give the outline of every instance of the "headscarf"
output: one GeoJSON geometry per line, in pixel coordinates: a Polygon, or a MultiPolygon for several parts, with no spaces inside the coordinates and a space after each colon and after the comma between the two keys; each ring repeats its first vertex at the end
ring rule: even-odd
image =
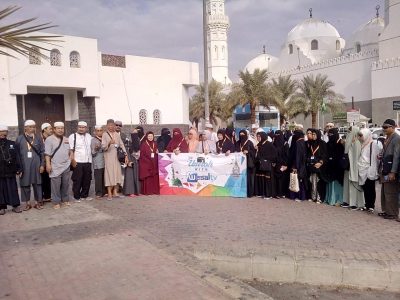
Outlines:
{"type": "Polygon", "coordinates": [[[239,135],[239,142],[242,147],[248,139],[248,135],[247,131],[243,129],[244,130],[240,130],[239,135]],[[240,134],[245,134],[243,135],[240,134]]]}
{"type": "Polygon", "coordinates": [[[274,139],[273,143],[276,148],[280,149],[284,147],[285,141],[283,134],[281,130],[278,130],[275,132],[274,139]]]}
{"type": "Polygon", "coordinates": [[[235,141],[234,134],[234,130],[231,128],[226,128],[225,133],[225,137],[228,138],[233,144],[235,141]]]}
{"type": "Polygon", "coordinates": [[[157,143],[159,152],[164,152],[164,149],[165,151],[167,147],[172,138],[171,138],[170,134],[170,130],[168,128],[164,128],[161,130],[161,134],[159,138],[158,136],[157,143]]]}
{"type": "Polygon", "coordinates": [[[258,131],[257,136],[261,137],[260,138],[260,140],[257,145],[259,147],[266,141],[268,137],[267,133],[266,133],[263,131],[259,132],[258,131]]]}
{"type": "Polygon", "coordinates": [[[175,128],[173,129],[172,138],[167,147],[167,151],[170,152],[172,152],[179,147],[180,152],[184,153],[188,153],[188,145],[184,138],[182,133],[180,129],[179,128],[175,128]]]}
{"type": "Polygon", "coordinates": [[[157,149],[157,145],[154,141],[149,141],[148,136],[155,133],[149,131],[145,135],[140,147],[139,172],[139,178],[142,180],[148,177],[153,176],[158,174],[158,166],[157,149]]]}
{"type": "Polygon", "coordinates": [[[367,128],[364,128],[360,130],[359,133],[362,134],[362,138],[363,140],[362,145],[362,149],[369,145],[373,140],[371,131],[367,128]]]}
{"type": "Polygon", "coordinates": [[[135,128],[138,132],[138,136],[141,142],[143,140],[144,134],[144,130],[142,126],[138,126],[135,128]]]}
{"type": "Polygon", "coordinates": [[[191,136],[189,133],[188,139],[189,153],[195,153],[199,142],[198,139],[198,134],[196,129],[192,128],[189,131],[190,134],[191,132],[191,136]]]}

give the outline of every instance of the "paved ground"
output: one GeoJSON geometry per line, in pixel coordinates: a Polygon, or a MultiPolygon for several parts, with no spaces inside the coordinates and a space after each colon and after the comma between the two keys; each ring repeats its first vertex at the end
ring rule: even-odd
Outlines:
{"type": "MultiPolygon", "coordinates": [[[[306,202],[298,203],[284,199],[278,200],[214,198],[168,197],[143,196],[110,201],[102,200],[74,204],[70,207],[55,211],[48,205],[44,211],[33,210],[19,214],[8,213],[0,218],[0,299],[224,299],[229,297],[247,299],[269,299],[267,296],[205,264],[209,260],[198,261],[206,255],[223,255],[233,257],[278,257],[287,255],[299,258],[330,260],[346,260],[363,264],[367,261],[379,264],[400,265],[400,223],[381,219],[375,215],[306,202]]],[[[252,269],[249,275],[250,280],[258,275],[252,269]]]]}

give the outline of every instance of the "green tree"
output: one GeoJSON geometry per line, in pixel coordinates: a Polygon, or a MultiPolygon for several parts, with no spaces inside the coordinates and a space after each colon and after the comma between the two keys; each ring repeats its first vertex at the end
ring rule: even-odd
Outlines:
{"type": "Polygon", "coordinates": [[[292,104],[291,100],[292,96],[296,93],[297,87],[297,81],[292,79],[290,75],[286,76],[279,76],[277,80],[274,78],[269,86],[270,97],[272,98],[272,103],[276,106],[280,113],[280,124],[282,125],[287,120],[291,118],[290,112],[293,110],[291,106],[292,104]]]}
{"type": "MultiPolygon", "coordinates": [[[[31,18],[26,20],[21,21],[7,25],[0,26],[0,55],[15,57],[11,52],[17,53],[22,55],[27,56],[32,52],[44,58],[48,57],[41,53],[39,49],[47,51],[49,50],[40,45],[51,44],[58,41],[54,39],[60,37],[53,35],[41,35],[36,32],[55,27],[49,23],[45,23],[37,25],[24,26],[32,22],[37,18],[31,18]]],[[[17,6],[10,6],[0,11],[0,22],[5,21],[3,20],[21,8],[17,6]]]]}
{"type": "Polygon", "coordinates": [[[227,106],[233,108],[239,105],[243,106],[248,104],[250,105],[251,119],[251,123],[256,123],[256,108],[262,103],[265,107],[268,99],[269,99],[267,86],[266,81],[268,77],[268,73],[266,69],[261,70],[256,68],[252,74],[247,70],[244,72],[240,70],[239,75],[241,82],[232,85],[231,92],[228,94],[227,99],[228,103],[227,106]]]}
{"type": "MultiPolygon", "coordinates": [[[[213,124],[217,124],[219,119],[222,115],[222,105],[224,101],[225,95],[223,92],[224,88],[222,84],[214,80],[209,83],[208,91],[209,95],[209,102],[210,122],[213,124]]],[[[205,118],[205,92],[204,83],[203,83],[196,87],[196,92],[191,99],[189,105],[189,110],[190,120],[196,123],[196,128],[201,118],[205,118]]]]}
{"type": "Polygon", "coordinates": [[[289,115],[295,116],[299,114],[303,114],[306,116],[311,115],[313,129],[317,127],[316,121],[318,112],[322,110],[325,106],[328,111],[335,113],[343,107],[343,96],[337,93],[333,90],[334,84],[331,80],[328,79],[327,75],[318,74],[314,78],[314,75],[307,75],[299,82],[298,87],[299,91],[294,94],[290,100],[290,104],[289,115]]]}

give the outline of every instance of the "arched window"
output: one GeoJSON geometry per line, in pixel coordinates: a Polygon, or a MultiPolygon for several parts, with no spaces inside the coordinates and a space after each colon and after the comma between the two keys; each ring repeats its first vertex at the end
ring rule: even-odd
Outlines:
{"type": "Polygon", "coordinates": [[[41,65],[41,60],[40,51],[38,47],[32,47],[30,51],[29,52],[29,64],[40,65],[41,65]]]}
{"type": "Polygon", "coordinates": [[[338,40],[336,40],[336,49],[338,52],[341,48],[340,41],[338,40]]]}
{"type": "Polygon", "coordinates": [[[157,125],[161,124],[161,114],[160,110],[157,109],[153,111],[153,124],[157,125]]]}
{"type": "Polygon", "coordinates": [[[312,40],[311,43],[311,50],[318,50],[318,41],[316,40],[312,40]]]}
{"type": "Polygon", "coordinates": [[[53,66],[61,66],[61,54],[59,50],[57,49],[52,49],[50,53],[50,65],[53,66]]]}
{"type": "Polygon", "coordinates": [[[211,60],[211,50],[209,46],[208,48],[208,61],[210,64],[211,60]]]}
{"type": "Polygon", "coordinates": [[[72,51],[70,54],[70,67],[73,68],[80,68],[81,64],[80,66],[80,56],[79,52],[75,51],[72,51]]]}
{"type": "Polygon", "coordinates": [[[147,111],[145,109],[141,109],[139,112],[139,122],[142,126],[143,125],[147,124],[147,111]]]}
{"type": "Polygon", "coordinates": [[[218,48],[216,45],[214,48],[215,55],[215,59],[219,60],[218,59],[218,48]]]}
{"type": "Polygon", "coordinates": [[[360,43],[356,43],[356,52],[359,53],[361,52],[361,44],[360,43]]]}
{"type": "Polygon", "coordinates": [[[293,54],[293,45],[291,44],[290,43],[288,47],[289,51],[289,54],[293,54]]]}

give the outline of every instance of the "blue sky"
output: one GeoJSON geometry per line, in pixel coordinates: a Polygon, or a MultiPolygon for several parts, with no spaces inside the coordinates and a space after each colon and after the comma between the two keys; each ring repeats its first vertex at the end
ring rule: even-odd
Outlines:
{"type": "MultiPolygon", "coordinates": [[[[96,38],[99,40],[99,48],[103,53],[140,55],[194,61],[202,64],[202,0],[31,0],[1,0],[0,9],[9,5],[23,6],[21,10],[9,18],[8,22],[37,16],[40,22],[51,22],[59,26],[51,31],[62,34],[96,38]]],[[[226,0],[226,11],[231,23],[229,34],[229,53],[230,75],[233,80],[237,79],[238,70],[243,68],[248,61],[260,53],[265,43],[269,54],[277,55],[290,29],[309,16],[308,8],[313,7],[313,17],[328,21],[336,27],[343,38],[348,38],[355,29],[375,16],[375,7],[378,3],[381,7],[381,16],[384,14],[384,0],[226,0]]]]}

